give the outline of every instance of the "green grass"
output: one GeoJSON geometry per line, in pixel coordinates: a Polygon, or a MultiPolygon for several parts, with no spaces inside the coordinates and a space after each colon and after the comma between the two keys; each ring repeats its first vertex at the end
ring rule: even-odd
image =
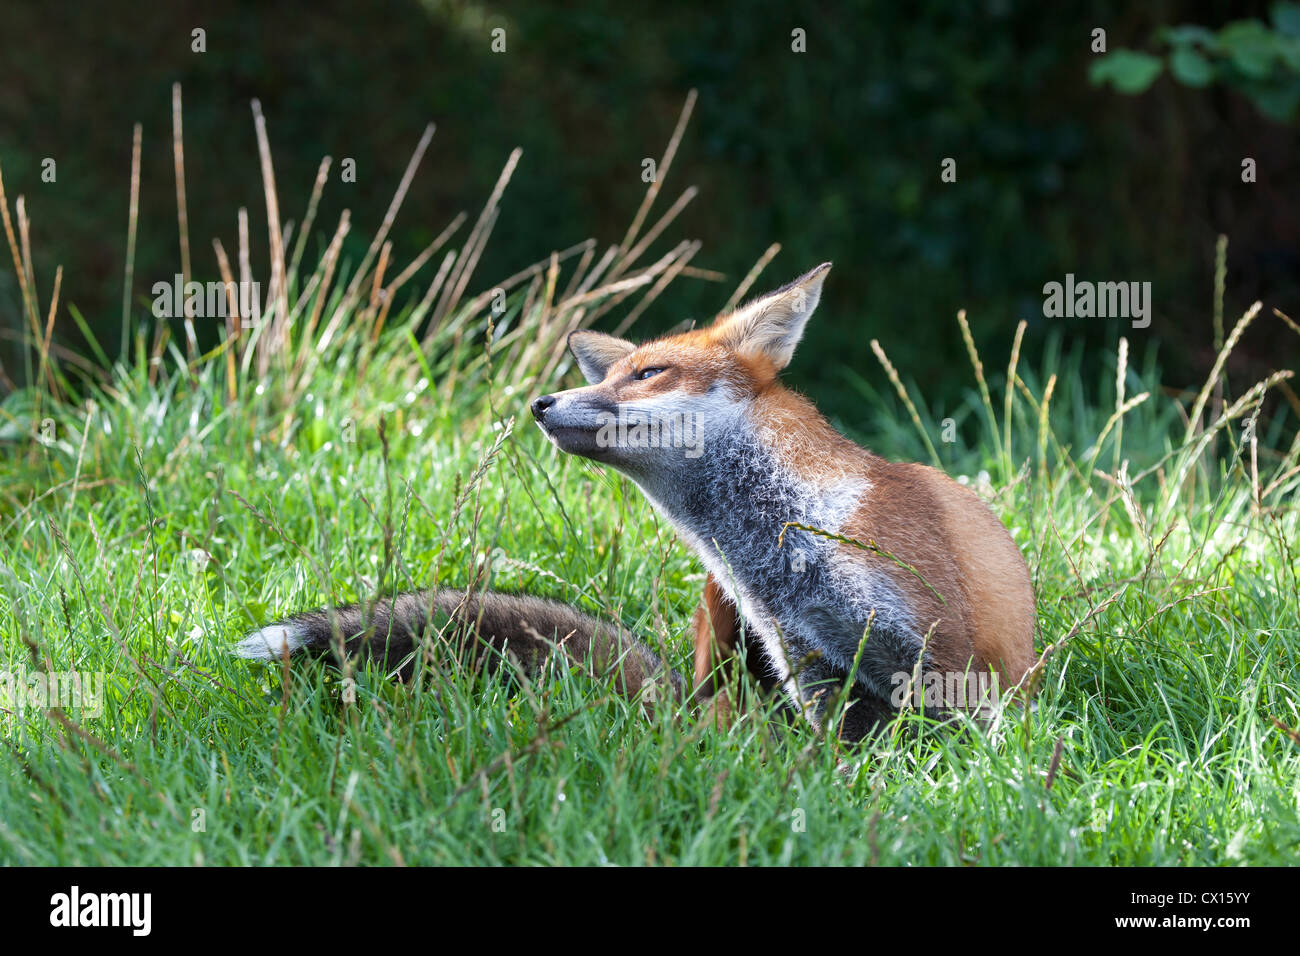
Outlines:
{"type": "MultiPolygon", "coordinates": [[[[146,335],[104,375],[82,374],[28,335],[41,387],[15,390],[1,404],[0,671],[103,673],[103,713],[7,705],[0,717],[0,862],[23,864],[1252,864],[1291,863],[1300,838],[1300,581],[1295,559],[1299,444],[1285,442],[1286,409],[1244,431],[1264,390],[1219,398],[1212,379],[1204,412],[1186,424],[1195,397],[1162,394],[1155,365],[1115,368],[1127,398],[1151,393],[1115,422],[1116,384],[1083,382],[1076,355],[1057,347],[1017,365],[1009,401],[1003,373],[968,370],[969,402],[946,413],[907,393],[942,465],[974,476],[1028,558],[1037,591],[1041,668],[1036,710],[1007,709],[990,729],[939,729],[908,713],[880,745],[855,751],[774,718],[755,696],[729,729],[660,707],[652,718],[600,680],[561,665],[522,691],[452,666],[411,687],[358,673],[353,702],[338,674],[322,664],[252,665],[227,653],[243,631],[294,610],[442,581],[535,591],[620,619],[689,671],[688,621],[704,581],[700,565],[629,483],[589,463],[559,455],[526,420],[526,399],[572,374],[555,349],[566,329],[623,300],[618,277],[649,277],[633,291],[646,295],[688,249],[644,267],[627,260],[627,243],[588,292],[560,262],[524,278],[498,317],[453,293],[419,345],[434,308],[346,300],[343,281],[310,294],[279,348],[262,332],[202,357],[146,335]],[[318,295],[329,300],[315,332],[305,322],[318,295]],[[319,335],[337,306],[343,321],[328,344],[319,335]],[[944,417],[960,422],[957,442],[940,441],[944,417]]],[[[857,368],[863,417],[881,452],[925,459],[930,453],[886,374],[857,368]]],[[[310,282],[290,268],[287,299],[291,308],[310,282]]]]}

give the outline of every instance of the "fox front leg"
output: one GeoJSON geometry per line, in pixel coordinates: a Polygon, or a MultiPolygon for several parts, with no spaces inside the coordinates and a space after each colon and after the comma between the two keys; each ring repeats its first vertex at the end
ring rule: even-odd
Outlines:
{"type": "Polygon", "coordinates": [[[694,699],[697,704],[707,704],[707,709],[719,727],[730,721],[731,705],[730,684],[733,677],[736,646],[740,638],[741,624],[738,610],[722,589],[711,573],[707,578],[702,601],[694,616],[695,665],[694,670],[694,699]]]}

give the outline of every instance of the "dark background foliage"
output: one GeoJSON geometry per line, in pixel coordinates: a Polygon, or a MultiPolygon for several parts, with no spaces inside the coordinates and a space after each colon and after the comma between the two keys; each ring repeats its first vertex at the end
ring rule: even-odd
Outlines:
{"type": "MultiPolygon", "coordinates": [[[[188,203],[195,278],[218,279],[211,236],[235,250],[236,208],[249,208],[255,262],[266,263],[265,216],[249,101],[259,97],[268,121],[284,218],[300,219],[321,155],[336,159],[309,254],[321,252],[343,207],[353,210],[352,261],[374,232],[426,122],[439,127],[393,232],[395,262],[403,265],[461,209],[476,214],[513,146],[524,152],[474,284],[483,285],[592,235],[603,245],[620,240],[642,193],[641,162],[661,154],[689,88],[700,91],[695,114],[658,207],[661,211],[690,183],[702,191],[669,232],[705,244],[692,264],[728,273],[728,283],[679,280],[642,320],[650,330],[713,314],[770,242],[784,247],[758,285],[775,286],[827,258],[836,262],[827,293],[793,373],[796,383],[849,422],[856,408],[846,375],[881,378],[868,341],[875,336],[938,408],[970,379],[954,315],[965,307],[985,354],[1004,357],[1018,319],[1029,320],[1026,354],[1033,356],[1051,334],[1100,347],[1125,333],[1139,351],[1157,343],[1169,385],[1199,382],[1212,360],[1210,322],[1215,238],[1230,236],[1226,323],[1257,297],[1295,315],[1300,276],[1295,124],[1265,113],[1228,82],[1190,87],[1165,74],[1139,96],[1090,82],[1092,30],[1104,27],[1109,46],[1158,51],[1161,28],[1188,22],[1215,29],[1242,17],[1270,18],[1267,3],[1040,4],[1011,2],[810,3],[765,0],[726,7],[697,3],[484,3],[414,0],[288,5],[239,0],[137,4],[9,1],[0,10],[0,158],[9,195],[25,194],[33,220],[36,273],[46,305],[55,265],[65,266],[64,299],[78,305],[103,342],[116,346],[120,318],[132,123],[144,123],[143,187],[135,288],[145,320],[149,286],[179,271],[170,123],[171,83],[183,84],[188,203]],[[1153,282],[1153,325],[1141,332],[1117,320],[1043,318],[1043,285],[1068,274],[1087,280],[1153,282]],[[356,160],[356,184],[337,179],[342,157],[356,160]],[[492,28],[507,29],[507,53],[490,51],[492,28]],[[39,179],[44,157],[57,159],[57,183],[39,179]],[[1258,182],[1242,183],[1242,158],[1257,160],[1258,182]],[[191,53],[191,30],[206,29],[207,52],[191,53]],[[807,31],[807,53],[790,50],[795,27],[807,31]],[[956,183],[939,179],[946,156],[957,161],[956,183]]],[[[1234,373],[1261,375],[1295,345],[1291,332],[1272,319],[1257,322],[1234,356],[1234,373]]],[[[21,328],[17,283],[7,262],[0,272],[0,316],[11,329],[21,328]]],[[[59,320],[56,338],[84,351],[76,326],[59,320]]],[[[0,353],[13,377],[12,341],[0,353]]]]}

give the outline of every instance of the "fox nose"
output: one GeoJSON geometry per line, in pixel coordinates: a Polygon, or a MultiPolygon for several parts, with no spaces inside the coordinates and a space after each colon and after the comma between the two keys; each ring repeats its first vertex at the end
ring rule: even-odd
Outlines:
{"type": "Polygon", "coordinates": [[[531,404],[531,409],[535,419],[540,422],[544,419],[547,410],[555,404],[557,399],[552,395],[544,395],[534,400],[531,404]]]}

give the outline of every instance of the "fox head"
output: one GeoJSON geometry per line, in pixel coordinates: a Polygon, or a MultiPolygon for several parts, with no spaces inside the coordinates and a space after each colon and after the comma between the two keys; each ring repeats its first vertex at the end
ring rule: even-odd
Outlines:
{"type": "Polygon", "coordinates": [[[598,332],[578,331],[569,336],[568,345],[589,385],[535,398],[530,407],[536,421],[550,440],[563,451],[611,465],[635,478],[688,468],[705,453],[708,445],[732,437],[738,429],[752,429],[763,398],[781,389],[776,377],[789,363],[818,300],[831,263],[824,263],[792,282],[718,318],[707,327],[638,344],[598,332]]]}

